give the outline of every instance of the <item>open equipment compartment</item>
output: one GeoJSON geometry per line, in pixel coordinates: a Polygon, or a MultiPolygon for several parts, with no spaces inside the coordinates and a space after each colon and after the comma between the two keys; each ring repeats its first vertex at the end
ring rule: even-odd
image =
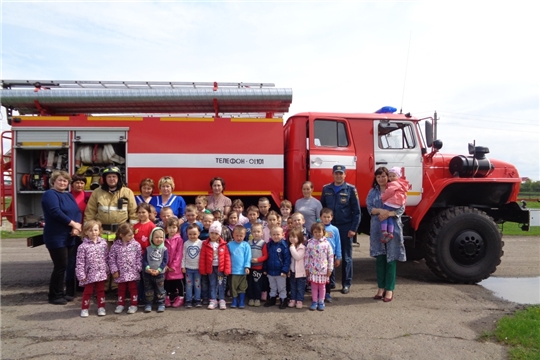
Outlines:
{"type": "Polygon", "coordinates": [[[54,129],[43,129],[39,131],[26,129],[17,129],[14,133],[14,177],[13,181],[18,182],[17,190],[13,195],[14,206],[17,214],[17,229],[40,230],[43,226],[43,213],[41,205],[41,198],[43,193],[50,188],[50,176],[54,170],[63,170],[69,172],[70,159],[69,154],[69,131],[54,129]]]}
{"type": "Polygon", "coordinates": [[[87,180],[85,190],[90,192],[101,185],[101,176],[105,168],[110,165],[114,165],[120,168],[123,178],[123,182],[127,183],[126,161],[128,128],[93,128],[89,129],[77,130],[73,132],[74,167],[76,173],[85,176],[87,180]]]}

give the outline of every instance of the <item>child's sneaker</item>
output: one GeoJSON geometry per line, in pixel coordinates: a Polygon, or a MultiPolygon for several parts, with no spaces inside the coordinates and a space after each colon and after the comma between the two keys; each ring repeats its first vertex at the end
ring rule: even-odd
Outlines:
{"type": "Polygon", "coordinates": [[[162,304],[158,306],[157,312],[160,313],[165,311],[165,305],[162,304]]]}
{"type": "Polygon", "coordinates": [[[100,307],[99,309],[98,307],[97,315],[100,316],[105,316],[106,314],[106,309],[102,307],[100,307]]]}
{"type": "Polygon", "coordinates": [[[254,305],[252,306],[256,307],[260,307],[261,303],[259,299],[257,299],[254,301],[254,305]]]}
{"type": "Polygon", "coordinates": [[[309,310],[314,311],[317,309],[317,304],[318,306],[317,302],[313,301],[310,307],[309,306],[309,310]]]}
{"type": "Polygon", "coordinates": [[[120,305],[118,305],[115,310],[114,312],[117,314],[119,314],[123,312],[124,308],[124,306],[120,305]]]}
{"type": "Polygon", "coordinates": [[[137,312],[138,308],[137,306],[129,306],[127,312],[127,314],[135,314],[133,313],[137,312]]]}
{"type": "Polygon", "coordinates": [[[248,306],[254,306],[255,300],[254,299],[250,299],[248,302],[248,306]]]}
{"type": "Polygon", "coordinates": [[[200,300],[196,300],[195,303],[195,307],[198,308],[202,307],[202,304],[200,300]]]}
{"type": "Polygon", "coordinates": [[[186,301],[185,303],[185,307],[188,308],[192,308],[192,302],[190,301],[186,301]]]}
{"type": "Polygon", "coordinates": [[[87,317],[89,316],[89,312],[88,309],[82,309],[80,315],[80,317],[87,317]]]}
{"type": "Polygon", "coordinates": [[[166,296],[165,301],[165,306],[167,307],[171,307],[171,303],[170,298],[169,296],[166,296]]]}
{"type": "Polygon", "coordinates": [[[146,305],[144,309],[144,312],[147,313],[151,312],[152,310],[152,306],[150,305],[146,305]]]}
{"type": "Polygon", "coordinates": [[[302,301],[297,301],[296,303],[296,307],[297,309],[301,309],[303,308],[303,304],[302,301]]]}
{"type": "Polygon", "coordinates": [[[319,301],[318,305],[317,310],[322,311],[324,311],[325,307],[324,300],[320,301],[319,301]]]}
{"type": "Polygon", "coordinates": [[[330,294],[328,293],[325,294],[325,299],[324,301],[328,303],[331,303],[332,302],[332,298],[330,294]]]}
{"type": "Polygon", "coordinates": [[[228,307],[226,307],[226,303],[225,300],[219,300],[219,308],[220,310],[224,310],[228,307]]]}
{"type": "Polygon", "coordinates": [[[177,296],[174,300],[172,307],[177,308],[183,305],[184,303],[184,298],[180,296],[177,296]]]}
{"type": "Polygon", "coordinates": [[[209,301],[209,304],[207,308],[211,310],[215,309],[217,306],[217,301],[213,299],[209,301]]]}
{"type": "Polygon", "coordinates": [[[296,302],[295,300],[294,300],[290,300],[288,306],[289,307],[293,308],[294,306],[295,308],[296,302]]]}

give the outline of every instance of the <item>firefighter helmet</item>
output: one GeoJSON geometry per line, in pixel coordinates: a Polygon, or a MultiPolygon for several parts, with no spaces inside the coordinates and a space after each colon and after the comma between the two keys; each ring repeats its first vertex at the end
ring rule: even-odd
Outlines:
{"type": "Polygon", "coordinates": [[[119,184],[122,184],[122,174],[120,170],[117,166],[111,165],[103,169],[102,176],[103,182],[106,183],[105,181],[108,174],[115,174],[117,175],[119,184]]]}

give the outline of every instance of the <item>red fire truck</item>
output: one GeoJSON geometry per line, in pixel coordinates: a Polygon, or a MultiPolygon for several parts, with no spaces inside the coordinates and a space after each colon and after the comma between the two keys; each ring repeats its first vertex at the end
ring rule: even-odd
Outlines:
{"type": "MultiPolygon", "coordinates": [[[[173,176],[176,184],[175,193],[184,196],[189,204],[195,196],[210,192],[209,180],[216,175],[226,179],[226,196],[242,199],[249,204],[266,195],[277,206],[285,198],[293,202],[302,197],[301,186],[306,179],[312,181],[318,197],[324,184],[332,181],[331,169],[336,163],[347,167],[347,181],[357,186],[363,218],[358,232],[369,233],[369,220],[365,200],[372,183],[375,168],[400,166],[410,184],[404,221],[404,230],[408,259],[424,259],[435,274],[451,282],[475,283],[490,276],[501,261],[503,242],[498,224],[517,221],[525,229],[538,223],[538,217],[516,204],[520,181],[517,169],[511,164],[487,158],[488,147],[469,145],[468,155],[448,155],[439,153],[443,142],[434,139],[435,118],[418,119],[410,115],[381,111],[374,113],[302,113],[290,116],[284,126],[282,117],[292,103],[292,90],[259,83],[108,82],[90,81],[38,81],[2,80],[1,105],[5,108],[11,130],[1,136],[10,140],[10,156],[4,164],[2,183],[8,175],[13,181],[12,205],[1,213],[12,222],[14,229],[40,228],[41,195],[48,187],[47,175],[56,168],[87,174],[90,186],[98,186],[100,169],[110,163],[124,167],[127,185],[137,193],[140,180],[150,177],[156,180],[166,175],[173,176]]],[[[3,145],[2,154],[9,152],[3,145]]]]}

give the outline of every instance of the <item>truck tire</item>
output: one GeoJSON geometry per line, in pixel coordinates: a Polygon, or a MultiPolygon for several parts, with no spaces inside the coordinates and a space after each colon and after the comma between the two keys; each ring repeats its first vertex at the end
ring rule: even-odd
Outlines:
{"type": "Polygon", "coordinates": [[[426,262],[429,268],[438,276],[448,281],[456,283],[477,283],[489,277],[500,263],[504,253],[502,249],[504,245],[501,232],[491,217],[484,212],[472,207],[454,207],[442,211],[434,219],[428,233],[426,247],[426,262]]]}

